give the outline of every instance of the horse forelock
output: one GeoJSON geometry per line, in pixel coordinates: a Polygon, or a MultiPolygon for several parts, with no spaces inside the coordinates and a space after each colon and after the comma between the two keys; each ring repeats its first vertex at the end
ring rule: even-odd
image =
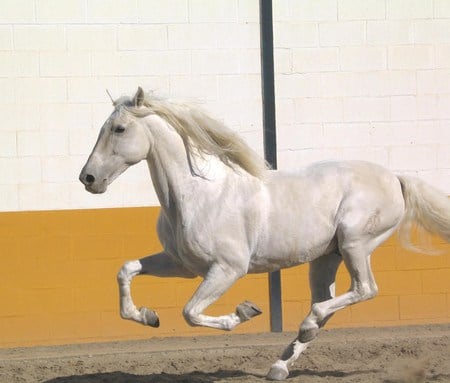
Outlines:
{"type": "Polygon", "coordinates": [[[135,107],[134,100],[124,96],[114,102],[116,110],[124,109],[133,116],[140,118],[151,114],[155,114],[162,118],[172,126],[182,138],[189,156],[194,148],[201,153],[216,156],[224,163],[232,168],[239,167],[255,177],[263,178],[267,167],[265,161],[255,152],[234,132],[223,123],[207,114],[196,105],[189,103],[180,103],[158,98],[153,95],[146,95],[143,106],[139,108],[135,107]]]}

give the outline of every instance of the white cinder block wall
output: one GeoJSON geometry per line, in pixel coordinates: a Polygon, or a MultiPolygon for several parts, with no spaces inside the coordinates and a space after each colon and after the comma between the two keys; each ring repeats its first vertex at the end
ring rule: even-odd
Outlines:
{"type": "MultiPolygon", "coordinates": [[[[138,85],[166,96],[197,101],[244,136],[255,149],[262,153],[262,138],[258,0],[0,0],[0,111],[2,115],[0,150],[0,211],[8,211],[157,205],[145,164],[139,164],[120,177],[105,195],[95,196],[86,193],[76,178],[95,141],[99,128],[112,110],[105,88],[115,97],[135,92],[138,85]]],[[[274,0],[274,20],[279,168],[294,169],[314,161],[332,158],[371,160],[400,172],[417,174],[450,194],[450,0],[274,0]]]]}
{"type": "Polygon", "coordinates": [[[329,158],[346,159],[363,159],[379,163],[395,171],[418,175],[450,194],[450,0],[332,0],[298,1],[275,2],[276,76],[279,167],[293,169],[313,161],[329,158]]]}

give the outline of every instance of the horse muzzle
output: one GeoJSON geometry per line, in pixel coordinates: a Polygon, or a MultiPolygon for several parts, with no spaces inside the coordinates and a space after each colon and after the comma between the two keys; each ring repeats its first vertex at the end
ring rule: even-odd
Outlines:
{"type": "Polygon", "coordinates": [[[107,179],[102,179],[98,180],[98,178],[93,175],[94,174],[89,173],[83,169],[79,177],[80,182],[85,186],[85,189],[91,193],[95,194],[99,194],[104,193],[107,189],[108,184],[107,179]]]}

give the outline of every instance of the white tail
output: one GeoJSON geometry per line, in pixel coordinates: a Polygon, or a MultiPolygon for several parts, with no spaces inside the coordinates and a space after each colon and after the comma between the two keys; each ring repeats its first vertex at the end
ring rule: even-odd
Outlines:
{"type": "Polygon", "coordinates": [[[444,194],[438,190],[417,178],[404,176],[398,176],[401,183],[405,204],[405,214],[398,230],[401,244],[405,247],[416,252],[433,253],[433,251],[428,247],[419,246],[412,244],[411,237],[411,231],[413,224],[417,224],[419,229],[424,229],[430,233],[437,234],[450,243],[450,199],[444,194]]]}

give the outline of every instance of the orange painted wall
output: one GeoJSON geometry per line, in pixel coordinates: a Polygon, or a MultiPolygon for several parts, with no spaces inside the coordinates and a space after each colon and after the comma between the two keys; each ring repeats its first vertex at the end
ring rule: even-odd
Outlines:
{"type": "MultiPolygon", "coordinates": [[[[154,208],[138,208],[0,213],[0,347],[6,347],[147,338],[158,336],[209,334],[218,333],[213,330],[189,327],[184,321],[181,314],[182,307],[198,285],[199,280],[163,279],[142,276],[135,279],[132,288],[135,303],[156,309],[160,315],[161,328],[155,329],[120,319],[118,312],[118,295],[115,276],[124,261],[138,258],[159,251],[161,247],[156,237],[156,219],[160,209],[154,208]]],[[[450,245],[437,239],[433,240],[434,245],[445,252],[440,256],[424,256],[406,252],[397,246],[392,238],[373,255],[374,270],[380,291],[377,299],[353,306],[337,314],[329,323],[329,327],[400,325],[419,323],[450,322],[450,245]]],[[[222,314],[234,311],[236,305],[246,299],[253,301],[263,309],[264,314],[240,326],[236,332],[257,332],[269,330],[267,287],[267,275],[250,275],[241,280],[212,307],[207,311],[212,314],[222,314]]],[[[308,267],[305,265],[282,271],[284,330],[295,330],[309,309],[308,267]]],[[[348,287],[349,279],[343,267],[338,276],[338,291],[345,291],[348,287]]]]}

